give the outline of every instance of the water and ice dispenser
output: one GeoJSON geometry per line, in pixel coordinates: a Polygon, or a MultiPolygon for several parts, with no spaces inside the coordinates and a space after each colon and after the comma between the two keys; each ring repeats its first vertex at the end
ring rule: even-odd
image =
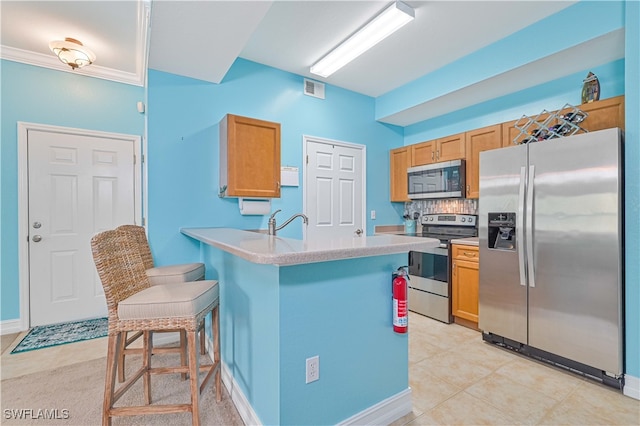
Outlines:
{"type": "Polygon", "coordinates": [[[495,213],[488,213],[488,244],[490,249],[495,249],[515,251],[516,247],[516,213],[510,212],[497,212],[495,213]]]}

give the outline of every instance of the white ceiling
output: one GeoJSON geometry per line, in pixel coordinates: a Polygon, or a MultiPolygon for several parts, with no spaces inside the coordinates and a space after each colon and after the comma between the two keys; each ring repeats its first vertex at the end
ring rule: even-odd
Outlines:
{"type": "MultiPolygon", "coordinates": [[[[148,50],[148,67],[219,84],[236,58],[243,58],[375,97],[408,83],[571,5],[572,1],[407,1],[415,10],[415,19],[399,31],[328,78],[323,79],[309,73],[310,66],[390,3],[386,1],[184,1],[154,0],[98,1],[0,1],[2,58],[134,84],[143,85],[148,50]],[[60,63],[48,50],[49,40],[75,37],[94,51],[98,57],[93,65],[76,71],[60,63]]],[[[409,115],[388,121],[405,125],[428,116],[418,108],[409,115]]]]}

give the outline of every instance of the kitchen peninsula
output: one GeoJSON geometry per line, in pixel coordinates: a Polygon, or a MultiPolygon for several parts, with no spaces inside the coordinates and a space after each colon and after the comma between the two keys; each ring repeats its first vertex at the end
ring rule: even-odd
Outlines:
{"type": "Polygon", "coordinates": [[[182,228],[182,233],[200,242],[201,257],[207,268],[207,279],[218,279],[220,283],[221,324],[221,349],[225,382],[245,422],[255,424],[388,424],[411,411],[411,393],[408,382],[408,335],[394,333],[392,327],[391,272],[406,264],[408,251],[425,249],[439,245],[439,240],[392,235],[381,235],[316,241],[298,240],[227,228],[182,228]],[[319,356],[318,380],[306,384],[306,359],[319,356]]]}

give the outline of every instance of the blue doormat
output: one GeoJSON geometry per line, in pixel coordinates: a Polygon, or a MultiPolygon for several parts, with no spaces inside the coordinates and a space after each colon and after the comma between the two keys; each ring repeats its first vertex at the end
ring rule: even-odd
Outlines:
{"type": "Polygon", "coordinates": [[[108,331],[108,322],[107,318],[98,318],[94,319],[34,327],[11,352],[13,354],[54,346],[97,338],[106,336],[108,331]]]}

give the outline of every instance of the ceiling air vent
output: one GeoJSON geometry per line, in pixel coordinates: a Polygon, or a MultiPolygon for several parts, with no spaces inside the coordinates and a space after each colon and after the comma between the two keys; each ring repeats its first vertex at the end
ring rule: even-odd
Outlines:
{"type": "Polygon", "coordinates": [[[322,99],[325,99],[325,84],[315,81],[304,78],[304,94],[310,96],[322,99]]]}

